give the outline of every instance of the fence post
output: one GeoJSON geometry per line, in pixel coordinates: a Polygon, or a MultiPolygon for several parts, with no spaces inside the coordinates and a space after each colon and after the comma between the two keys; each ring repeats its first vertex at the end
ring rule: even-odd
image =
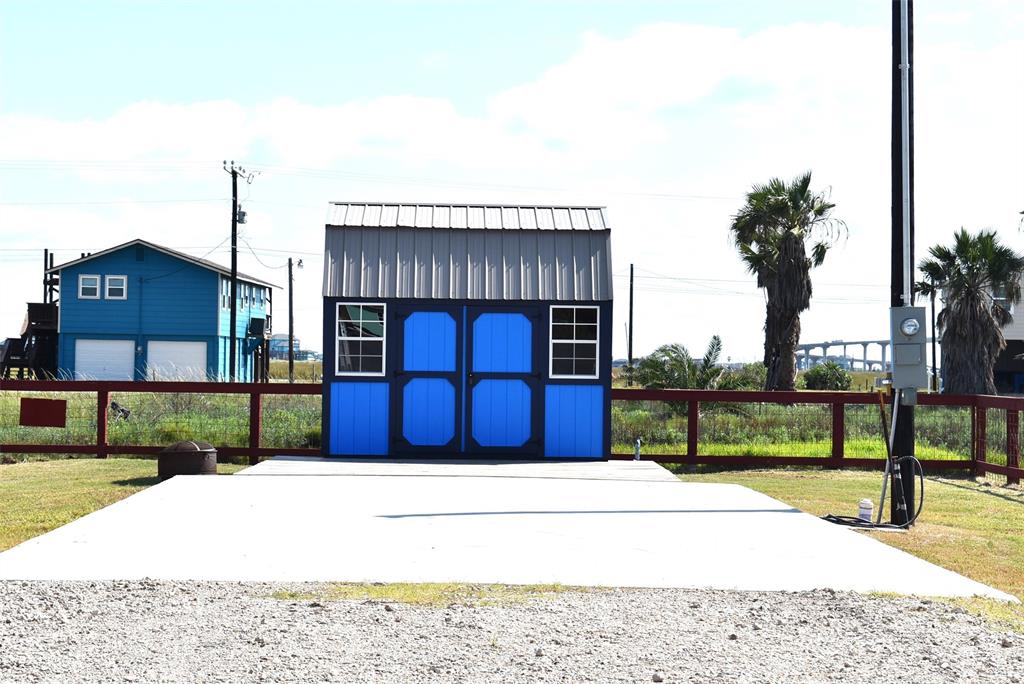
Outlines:
{"type": "Polygon", "coordinates": [[[109,390],[101,389],[97,391],[97,421],[96,458],[108,458],[107,443],[108,414],[109,404],[109,390]]]}
{"type": "Polygon", "coordinates": [[[834,462],[831,467],[841,468],[841,461],[844,457],[845,441],[845,404],[837,401],[832,404],[832,432],[831,436],[832,444],[831,457],[834,462]]]}
{"type": "MultiPolygon", "coordinates": [[[[1019,410],[1015,409],[1008,409],[1007,414],[1006,427],[1007,461],[1006,463],[1008,468],[1019,468],[1020,458],[1019,421],[1019,410]]],[[[1018,485],[1020,482],[1020,478],[1007,473],[1007,485],[1018,485]]]]}
{"type": "MultiPolygon", "coordinates": [[[[250,450],[254,450],[260,448],[260,437],[262,429],[262,394],[254,391],[250,394],[249,417],[249,446],[250,450]]],[[[250,465],[255,465],[259,463],[259,456],[255,451],[250,451],[248,461],[250,465]]]]}
{"type": "Polygon", "coordinates": [[[695,399],[690,399],[687,404],[687,459],[696,459],[698,451],[699,421],[699,401],[695,399]]]}
{"type": "Polygon", "coordinates": [[[975,471],[977,476],[984,476],[986,472],[985,465],[987,458],[987,408],[979,404],[975,410],[975,441],[974,445],[975,453],[975,471]]]}

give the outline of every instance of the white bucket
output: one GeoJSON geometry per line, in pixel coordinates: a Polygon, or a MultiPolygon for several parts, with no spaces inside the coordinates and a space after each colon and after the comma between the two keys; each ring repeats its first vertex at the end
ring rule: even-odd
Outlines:
{"type": "Polygon", "coordinates": [[[858,518],[871,523],[873,516],[873,502],[869,499],[864,498],[859,503],[858,518]]]}

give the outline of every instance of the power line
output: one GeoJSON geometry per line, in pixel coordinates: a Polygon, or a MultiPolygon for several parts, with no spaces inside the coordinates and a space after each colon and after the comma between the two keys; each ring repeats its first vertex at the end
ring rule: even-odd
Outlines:
{"type": "MultiPolygon", "coordinates": [[[[191,266],[193,264],[185,264],[180,268],[173,271],[156,276],[150,277],[145,279],[145,282],[149,282],[158,279],[165,278],[180,272],[191,266]]],[[[204,259],[209,256],[226,242],[229,238],[226,238],[220,243],[198,258],[199,259],[204,259]]]]}
{"type": "Polygon", "coordinates": [[[288,266],[287,262],[278,266],[271,266],[262,261],[257,255],[252,246],[244,237],[239,236],[243,243],[244,242],[255,259],[259,263],[265,268],[270,269],[278,269],[287,267],[288,266]]]}
{"type": "Polygon", "coordinates": [[[0,201],[0,206],[34,206],[97,205],[142,204],[198,203],[217,202],[227,201],[227,198],[207,198],[203,199],[170,199],[148,200],[120,200],[98,201],[44,201],[14,202],[0,201]]]}

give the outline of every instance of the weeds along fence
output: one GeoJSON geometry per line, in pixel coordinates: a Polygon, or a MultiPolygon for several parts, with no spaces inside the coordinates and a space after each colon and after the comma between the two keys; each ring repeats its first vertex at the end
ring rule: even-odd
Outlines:
{"type": "Polygon", "coordinates": [[[211,442],[226,460],[247,457],[251,464],[263,457],[278,455],[318,455],[320,451],[322,384],[170,382],[60,381],[0,380],[0,453],[88,455],[104,458],[110,455],[154,455],[169,444],[185,439],[211,442]],[[61,399],[67,402],[65,427],[28,427],[20,424],[21,398],[61,399]]]}
{"type": "MultiPolygon", "coordinates": [[[[0,380],[0,454],[149,455],[178,440],[193,439],[208,441],[227,459],[247,458],[250,463],[271,455],[315,455],[321,452],[321,385],[309,383],[284,384],[0,380]],[[63,399],[67,404],[65,427],[29,427],[19,424],[21,398],[63,399]]],[[[641,459],[672,463],[752,467],[800,465],[831,467],[880,467],[885,454],[877,394],[850,392],[761,392],[613,389],[611,419],[612,457],[633,459],[638,438],[641,459]]],[[[1005,476],[1009,482],[1019,483],[1022,397],[920,395],[915,417],[916,453],[928,471],[963,470],[1005,476]]]]}
{"type": "MultiPolygon", "coordinates": [[[[612,389],[612,458],[635,458],[638,438],[640,459],[671,463],[763,467],[786,465],[812,465],[832,468],[881,467],[886,453],[877,393],[835,392],[772,392],[677,390],[612,389]]],[[[1020,413],[1024,408],[1024,398],[966,395],[921,394],[915,416],[915,452],[926,471],[972,471],[979,475],[996,474],[1005,476],[1009,484],[1018,484],[1024,472],[1020,467],[1020,413]]],[[[884,398],[888,408],[892,399],[884,398]]]]}

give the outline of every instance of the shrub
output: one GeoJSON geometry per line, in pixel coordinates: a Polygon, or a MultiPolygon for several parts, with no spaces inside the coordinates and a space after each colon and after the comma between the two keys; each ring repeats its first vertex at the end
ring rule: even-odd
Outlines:
{"type": "Polygon", "coordinates": [[[834,361],[826,361],[805,372],[803,379],[806,389],[813,390],[821,390],[844,391],[850,388],[852,381],[852,375],[834,361]]]}

